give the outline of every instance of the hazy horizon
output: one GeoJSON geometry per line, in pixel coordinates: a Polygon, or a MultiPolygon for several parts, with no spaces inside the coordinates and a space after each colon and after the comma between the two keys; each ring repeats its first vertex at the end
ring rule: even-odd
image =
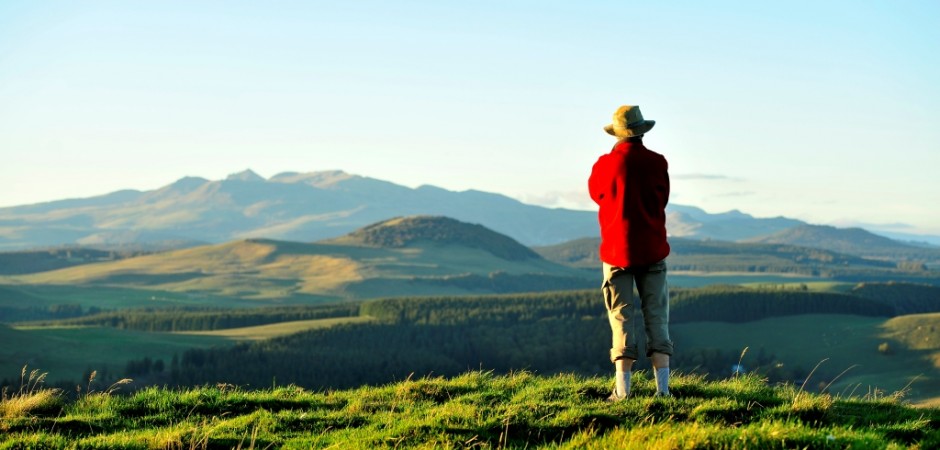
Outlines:
{"type": "Polygon", "coordinates": [[[930,1],[860,5],[849,1],[766,4],[732,1],[713,4],[629,5],[609,1],[446,4],[437,2],[280,2],[276,5],[212,1],[135,4],[113,1],[86,3],[11,0],[0,4],[0,149],[2,153],[0,207],[96,196],[123,189],[153,190],[189,175],[215,180],[249,168],[266,178],[281,172],[340,170],[412,187],[427,184],[455,191],[472,189],[503,194],[533,205],[593,210],[584,185],[592,163],[614,143],[601,129],[619,104],[639,104],[647,118],[658,121],[645,142],[668,158],[673,183],[672,202],[718,213],[736,209],[758,217],[786,216],[811,223],[940,235],[940,129],[932,125],[940,119],[940,56],[933,50],[940,4],[930,1]]]}

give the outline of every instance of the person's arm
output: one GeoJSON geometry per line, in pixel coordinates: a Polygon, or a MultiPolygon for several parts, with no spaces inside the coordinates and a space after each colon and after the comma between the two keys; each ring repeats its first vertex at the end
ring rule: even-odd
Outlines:
{"type": "Polygon", "coordinates": [[[592,168],[592,171],[588,181],[588,187],[589,193],[592,199],[596,204],[600,205],[602,200],[604,197],[605,188],[602,181],[603,178],[601,173],[602,171],[602,157],[596,162],[592,168]]]}
{"type": "Polygon", "coordinates": [[[668,173],[668,162],[666,162],[664,169],[664,178],[665,182],[664,186],[665,188],[663,206],[667,205],[669,201],[671,185],[670,187],[670,179],[668,173]]]}

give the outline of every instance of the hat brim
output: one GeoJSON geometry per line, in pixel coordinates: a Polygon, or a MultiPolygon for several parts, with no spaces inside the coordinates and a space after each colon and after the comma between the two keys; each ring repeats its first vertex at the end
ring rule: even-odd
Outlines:
{"type": "Polygon", "coordinates": [[[616,127],[612,124],[605,126],[604,129],[610,135],[620,138],[624,138],[637,136],[647,133],[655,124],[655,120],[647,120],[630,128],[622,128],[616,127]]]}

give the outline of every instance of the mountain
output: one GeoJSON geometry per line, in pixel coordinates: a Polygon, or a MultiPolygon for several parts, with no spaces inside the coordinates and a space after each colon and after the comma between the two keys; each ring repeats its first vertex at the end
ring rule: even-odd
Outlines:
{"type": "Polygon", "coordinates": [[[667,226],[670,236],[700,239],[711,239],[729,241],[737,241],[762,236],[805,224],[801,221],[782,217],[770,218],[756,218],[737,210],[716,214],[710,214],[699,208],[681,205],[668,205],[667,210],[667,226]]]}
{"type": "Polygon", "coordinates": [[[749,239],[748,242],[761,243],[788,244],[823,249],[866,257],[904,261],[921,261],[933,263],[940,262],[940,249],[909,245],[898,241],[874,234],[861,228],[839,228],[828,226],[806,224],[788,229],[766,236],[749,239]]]}
{"type": "Polygon", "coordinates": [[[525,204],[502,195],[472,190],[455,192],[431,186],[422,186],[413,189],[385,181],[334,171],[303,173],[290,172],[278,174],[266,180],[249,170],[215,181],[194,177],[186,177],[156,190],[143,192],[127,190],[85,199],[74,199],[0,209],[0,251],[77,244],[100,248],[129,247],[136,244],[148,249],[175,248],[249,238],[260,238],[309,242],[339,236],[363,226],[393,217],[419,215],[441,215],[479,224],[526,244],[548,244],[597,233],[596,216],[594,212],[547,208],[525,204]]]}
{"type": "Polygon", "coordinates": [[[373,224],[344,236],[313,243],[306,243],[253,238],[96,263],[10,278],[17,283],[45,285],[101,286],[188,293],[197,296],[295,302],[399,296],[540,291],[595,287],[596,281],[582,271],[548,261],[512,239],[481,226],[441,217],[404,217],[373,224]]]}
{"type": "MultiPolygon", "coordinates": [[[[463,222],[476,223],[526,245],[545,246],[598,235],[596,212],[542,207],[526,204],[502,195],[472,190],[456,192],[428,185],[411,188],[385,181],[351,174],[342,171],[286,172],[265,179],[249,169],[219,180],[188,176],[164,187],[150,191],[124,190],[92,198],[63,200],[38,204],[0,208],[0,251],[67,246],[79,246],[122,251],[155,251],[184,248],[243,239],[263,239],[309,242],[338,237],[364,226],[394,217],[424,215],[450,217],[463,222]]],[[[801,221],[783,217],[757,218],[737,210],[714,214],[692,206],[670,204],[667,208],[667,226],[670,237],[732,241],[769,239],[773,234],[808,225],[801,221]]]]}
{"type": "Polygon", "coordinates": [[[483,250],[497,257],[512,261],[522,261],[541,257],[529,248],[506,236],[492,231],[481,225],[464,223],[450,218],[439,216],[417,216],[411,217],[395,218],[365,227],[346,236],[328,241],[327,242],[350,244],[359,244],[377,247],[398,248],[412,246],[419,243],[427,243],[439,245],[454,245],[483,250]]]}

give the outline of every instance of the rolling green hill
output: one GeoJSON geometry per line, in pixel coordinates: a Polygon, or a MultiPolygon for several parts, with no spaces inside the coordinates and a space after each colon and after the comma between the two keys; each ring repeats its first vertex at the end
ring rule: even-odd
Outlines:
{"type": "Polygon", "coordinates": [[[645,372],[634,375],[633,398],[613,404],[603,401],[610,391],[610,379],[570,375],[542,376],[523,371],[503,376],[474,370],[452,378],[430,377],[340,391],[318,392],[282,385],[251,390],[219,384],[181,390],[155,387],[128,395],[97,392],[69,401],[41,388],[0,403],[0,448],[96,449],[133,448],[272,448],[295,449],[326,448],[384,449],[524,448],[541,449],[813,449],[846,448],[857,449],[936,448],[940,443],[940,410],[911,408],[892,396],[841,396],[810,394],[794,386],[772,386],[751,375],[707,382],[699,377],[677,374],[673,380],[674,398],[652,398],[653,382],[645,372]]]}
{"type": "Polygon", "coordinates": [[[33,273],[46,271],[96,262],[107,261],[136,256],[135,252],[104,251],[86,248],[53,248],[41,250],[5,252],[0,252],[0,275],[9,275],[33,273]]]}
{"type": "Polygon", "coordinates": [[[397,218],[376,224],[341,238],[313,243],[252,239],[141,256],[117,261],[104,262],[27,275],[0,277],[0,283],[27,285],[63,285],[108,287],[258,301],[300,302],[397,296],[538,291],[591,287],[597,282],[584,272],[548,261],[509,238],[479,226],[439,217],[397,218]]]}

